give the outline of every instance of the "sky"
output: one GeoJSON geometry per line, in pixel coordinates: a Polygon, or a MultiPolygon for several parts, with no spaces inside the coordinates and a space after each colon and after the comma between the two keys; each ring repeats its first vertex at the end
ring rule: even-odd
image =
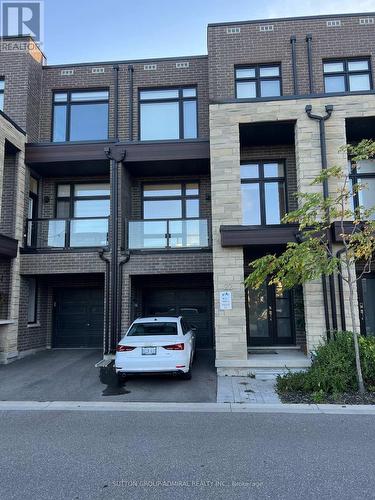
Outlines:
{"type": "Polygon", "coordinates": [[[45,0],[45,37],[43,49],[49,64],[136,59],[206,54],[206,28],[208,23],[312,15],[375,11],[375,0],[212,0],[45,0]]]}

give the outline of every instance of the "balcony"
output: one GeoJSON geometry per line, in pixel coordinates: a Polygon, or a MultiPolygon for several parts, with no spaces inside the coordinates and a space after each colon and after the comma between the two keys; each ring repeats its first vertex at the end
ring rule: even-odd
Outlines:
{"type": "Polygon", "coordinates": [[[93,248],[104,247],[108,245],[108,217],[102,217],[98,218],[51,219],[28,219],[26,224],[25,247],[28,250],[61,250],[83,248],[93,248]]]}
{"type": "Polygon", "coordinates": [[[141,250],[160,249],[167,250],[208,248],[210,246],[208,224],[207,219],[160,219],[156,220],[134,220],[128,222],[128,245],[130,250],[141,250]]]}

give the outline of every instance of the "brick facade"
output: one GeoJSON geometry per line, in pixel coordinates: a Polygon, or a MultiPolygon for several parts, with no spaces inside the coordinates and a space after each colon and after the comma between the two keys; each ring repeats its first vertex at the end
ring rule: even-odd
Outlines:
{"type": "MultiPolygon", "coordinates": [[[[314,112],[322,114],[327,103],[334,106],[333,116],[326,122],[328,163],[345,165],[346,157],[337,151],[346,141],[345,119],[353,117],[375,117],[375,99],[373,91],[356,94],[323,96],[323,60],[332,58],[373,57],[375,33],[372,25],[360,24],[360,19],[375,14],[336,16],[341,26],[327,26],[332,17],[285,19],[208,25],[208,55],[161,59],[48,66],[39,51],[0,55],[0,76],[5,78],[5,115],[0,114],[0,234],[17,239],[20,250],[17,257],[11,260],[0,257],[0,306],[0,313],[9,323],[0,326],[0,362],[6,362],[20,355],[51,346],[53,333],[53,290],[58,287],[81,286],[106,286],[106,264],[99,257],[99,248],[32,252],[24,248],[24,231],[28,213],[30,174],[39,179],[38,218],[56,218],[56,185],[61,182],[111,181],[109,161],[101,160],[102,175],[90,175],[91,157],[84,154],[74,163],[69,164],[69,175],[61,175],[61,166],[52,155],[48,165],[33,165],[32,169],[24,163],[25,142],[38,143],[43,147],[52,140],[53,92],[66,90],[109,89],[109,139],[113,139],[115,123],[115,63],[118,67],[119,95],[118,109],[119,139],[125,146],[139,142],[139,90],[197,86],[198,141],[210,141],[210,170],[197,160],[163,161],[151,158],[143,163],[123,164],[119,171],[120,205],[117,219],[120,236],[117,251],[120,259],[127,255],[128,219],[142,220],[142,186],[144,182],[198,181],[200,186],[200,218],[208,219],[213,246],[206,249],[133,251],[122,270],[121,332],[135,315],[133,304],[143,279],[170,280],[171,286],[179,279],[189,281],[189,286],[213,286],[216,356],[222,368],[226,361],[247,362],[248,347],[244,285],[244,246],[226,248],[221,245],[220,227],[224,225],[242,225],[240,161],[284,160],[286,167],[288,209],[296,208],[295,191],[310,189],[309,183],[319,171],[321,162],[318,126],[306,116],[305,106],[312,103],[314,112]],[[235,101],[235,65],[281,63],[283,97],[235,101]],[[295,133],[294,144],[278,142],[277,134],[268,141],[250,146],[240,142],[240,125],[285,122],[293,125],[295,133]],[[38,290],[37,321],[35,325],[27,325],[28,281],[30,277],[36,278],[38,290]],[[296,56],[298,95],[294,95],[293,69],[290,38],[296,36],[296,56]],[[220,310],[220,291],[232,291],[232,310],[220,310]],[[306,35],[311,35],[313,75],[309,74],[306,35]],[[310,95],[310,75],[314,84],[310,95]],[[129,116],[130,102],[133,110],[131,120],[129,116]],[[134,83],[130,94],[130,75],[134,83]],[[18,128],[26,130],[26,137],[18,128]]],[[[312,351],[325,335],[322,287],[319,281],[305,285],[295,293],[296,344],[304,350],[312,351]]],[[[160,141],[160,151],[168,150],[168,141],[160,141]]],[[[347,291],[344,286],[344,302],[347,307],[347,291]]],[[[375,82],[375,64],[372,60],[372,71],[375,82]]],[[[175,141],[183,147],[187,141],[175,141]]]]}

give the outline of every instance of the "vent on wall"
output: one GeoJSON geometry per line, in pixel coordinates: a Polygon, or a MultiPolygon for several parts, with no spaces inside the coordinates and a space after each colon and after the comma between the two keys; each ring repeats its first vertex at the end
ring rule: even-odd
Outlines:
{"type": "Polygon", "coordinates": [[[105,73],[105,68],[103,67],[94,67],[96,68],[92,68],[91,72],[93,73],[91,74],[100,74],[105,73]]]}
{"type": "Polygon", "coordinates": [[[239,34],[241,32],[241,28],[239,27],[227,27],[227,31],[226,29],[227,34],[239,34]]]}
{"type": "Polygon", "coordinates": [[[274,31],[274,25],[260,25],[259,27],[259,31],[262,32],[269,32],[274,31]]]}
{"type": "Polygon", "coordinates": [[[341,20],[328,20],[326,24],[327,24],[327,27],[340,27],[341,25],[341,20]]]}
{"type": "Polygon", "coordinates": [[[72,69],[63,69],[60,74],[62,75],[60,76],[69,76],[74,75],[74,70],[72,69]]]}
{"type": "Polygon", "coordinates": [[[155,70],[157,69],[157,65],[155,64],[145,64],[144,66],[144,70],[146,71],[155,70]]]}
{"type": "Polygon", "coordinates": [[[182,69],[189,68],[189,62],[176,62],[176,68],[178,69],[182,69]]]}
{"type": "Polygon", "coordinates": [[[374,23],[374,18],[366,17],[368,18],[360,18],[359,20],[359,24],[362,25],[373,25],[374,23]]]}

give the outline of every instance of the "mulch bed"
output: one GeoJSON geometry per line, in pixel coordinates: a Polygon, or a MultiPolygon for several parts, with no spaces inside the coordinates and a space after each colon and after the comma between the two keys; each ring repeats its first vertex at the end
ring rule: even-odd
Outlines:
{"type": "MultiPolygon", "coordinates": [[[[323,400],[318,403],[329,404],[356,405],[371,405],[375,404],[375,392],[368,392],[361,396],[358,392],[349,392],[334,396],[330,395],[325,395],[323,400]]],[[[312,395],[301,392],[290,392],[288,393],[279,393],[279,397],[283,403],[298,404],[317,404],[312,395]]]]}

